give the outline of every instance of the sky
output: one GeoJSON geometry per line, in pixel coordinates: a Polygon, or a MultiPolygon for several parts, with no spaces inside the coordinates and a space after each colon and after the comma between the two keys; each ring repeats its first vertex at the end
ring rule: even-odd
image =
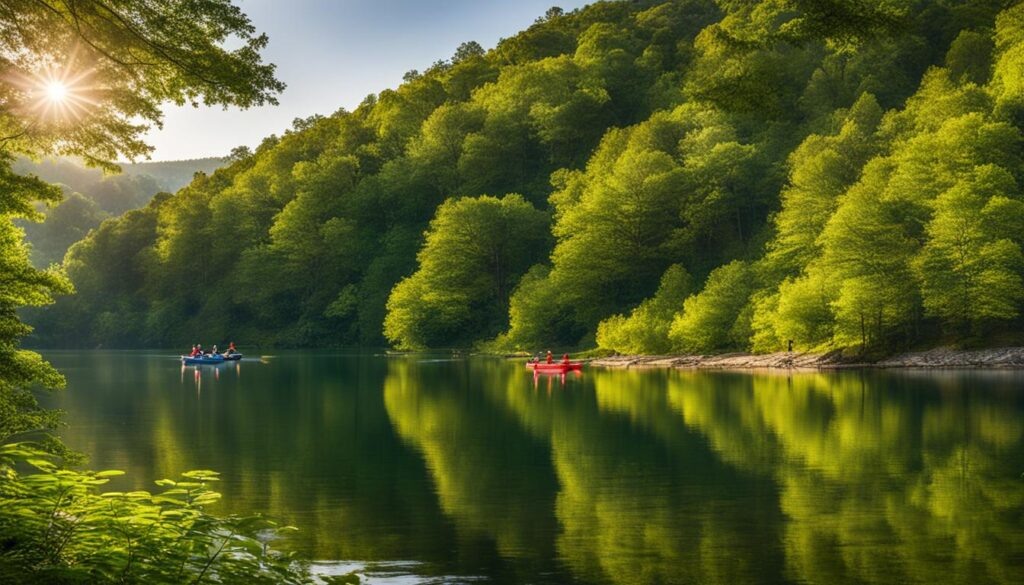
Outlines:
{"type": "Polygon", "coordinates": [[[318,114],[328,115],[343,107],[352,111],[367,95],[398,86],[404,73],[412,69],[423,70],[439,59],[448,59],[462,42],[475,40],[488,50],[501,38],[510,36],[527,27],[550,7],[556,5],[568,11],[588,3],[579,0],[241,0],[236,2],[250,18],[257,29],[268,34],[270,41],[264,52],[264,60],[277,65],[277,77],[289,86],[279,97],[280,105],[245,110],[166,105],[163,130],[152,129],[147,135],[147,142],[156,148],[150,160],[173,160],[227,155],[236,145],[257,146],[264,137],[289,129],[293,119],[318,114]]]}

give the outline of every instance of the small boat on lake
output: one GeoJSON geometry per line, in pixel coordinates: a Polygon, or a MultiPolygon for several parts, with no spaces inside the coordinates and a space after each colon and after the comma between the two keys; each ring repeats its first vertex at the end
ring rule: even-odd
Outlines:
{"type": "Polygon", "coordinates": [[[526,367],[536,372],[543,373],[563,373],[571,371],[581,371],[583,364],[582,362],[554,362],[550,363],[544,362],[527,362],[526,367]]]}
{"type": "MultiPolygon", "coordinates": [[[[210,365],[223,363],[225,360],[223,356],[215,354],[216,355],[206,355],[191,357],[193,356],[182,355],[181,358],[183,365],[210,365]]],[[[241,356],[239,353],[239,359],[241,356]]]]}

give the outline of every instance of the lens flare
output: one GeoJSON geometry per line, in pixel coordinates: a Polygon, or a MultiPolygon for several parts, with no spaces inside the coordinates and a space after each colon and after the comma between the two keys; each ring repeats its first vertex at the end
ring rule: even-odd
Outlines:
{"type": "Polygon", "coordinates": [[[78,122],[97,106],[96,95],[99,90],[93,83],[93,70],[75,70],[71,64],[61,67],[48,68],[32,73],[22,74],[15,84],[23,91],[23,104],[27,111],[40,122],[64,125],[78,122]]]}
{"type": "Polygon", "coordinates": [[[45,90],[46,99],[53,103],[62,103],[68,96],[68,88],[64,83],[58,80],[48,81],[46,85],[45,90]]]}

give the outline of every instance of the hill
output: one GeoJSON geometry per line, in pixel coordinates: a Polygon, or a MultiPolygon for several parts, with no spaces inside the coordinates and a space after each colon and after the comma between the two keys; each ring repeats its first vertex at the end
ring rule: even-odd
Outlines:
{"type": "Polygon", "coordinates": [[[32,245],[31,257],[33,264],[40,268],[62,261],[69,246],[81,239],[104,220],[144,206],[159,192],[174,192],[191,182],[196,172],[211,173],[226,162],[218,157],[180,161],[121,163],[122,174],[106,175],[100,170],[87,167],[71,159],[51,159],[35,162],[23,159],[16,162],[13,167],[17,173],[35,175],[50,183],[61,184],[66,197],[58,204],[44,211],[47,219],[41,223],[20,222],[26,233],[26,239],[32,245]]]}
{"type": "Polygon", "coordinates": [[[33,316],[39,343],[181,345],[200,339],[297,346],[391,343],[404,348],[480,345],[496,348],[595,345],[622,353],[776,351],[792,340],[800,350],[850,349],[871,354],[936,343],[980,343],[1021,330],[1024,220],[1020,132],[1024,117],[1024,6],[962,0],[725,2],[677,0],[597,3],[569,13],[554,8],[526,30],[487,51],[469,41],[449,60],[410,74],[399,88],[369,96],[357,109],[301,120],[282,136],[271,136],[252,154],[99,228],[70,251],[66,267],[79,293],[33,316]]]}

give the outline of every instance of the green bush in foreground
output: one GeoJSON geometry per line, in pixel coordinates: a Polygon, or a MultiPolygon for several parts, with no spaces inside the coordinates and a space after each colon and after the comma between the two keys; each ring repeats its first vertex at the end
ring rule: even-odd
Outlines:
{"type": "Polygon", "coordinates": [[[99,492],[99,488],[122,471],[82,472],[59,468],[48,453],[28,443],[0,445],[0,583],[140,583],[153,584],[312,583],[307,567],[288,554],[269,549],[267,543],[293,527],[280,527],[263,517],[219,517],[208,514],[204,507],[219,500],[220,495],[208,487],[219,475],[211,471],[189,471],[178,481],[163,479],[155,483],[165,489],[155,494],[145,491],[123,492],[99,492]]]}

